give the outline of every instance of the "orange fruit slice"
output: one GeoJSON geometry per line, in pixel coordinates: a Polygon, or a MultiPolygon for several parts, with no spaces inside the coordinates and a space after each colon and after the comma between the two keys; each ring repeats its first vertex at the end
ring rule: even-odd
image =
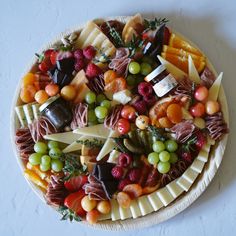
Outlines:
{"type": "MultiPolygon", "coordinates": [[[[186,56],[179,56],[175,54],[169,53],[161,53],[161,56],[168,61],[176,66],[180,69],[184,71],[184,72],[188,74],[188,57],[186,56]]],[[[205,61],[193,60],[194,64],[196,68],[199,73],[204,69],[205,65],[205,61]]]]}
{"type": "Polygon", "coordinates": [[[193,60],[200,61],[205,61],[205,57],[203,56],[199,56],[194,54],[190,52],[185,51],[184,49],[176,48],[166,45],[164,45],[162,51],[165,53],[175,54],[176,55],[186,57],[188,58],[189,54],[191,56],[193,60]]]}
{"type": "Polygon", "coordinates": [[[172,33],[170,37],[169,44],[169,46],[176,48],[180,48],[181,50],[181,48],[188,52],[192,53],[199,56],[203,56],[203,54],[197,49],[191,45],[186,41],[179,36],[175,35],[177,34],[172,33]]]}
{"type": "Polygon", "coordinates": [[[180,123],[182,119],[183,115],[182,114],[182,110],[180,105],[175,103],[171,104],[170,104],[167,109],[167,116],[170,121],[175,124],[180,123]]]}
{"type": "Polygon", "coordinates": [[[106,92],[110,92],[115,93],[119,91],[123,90],[127,88],[126,80],[124,78],[120,77],[119,78],[115,78],[117,79],[111,81],[110,83],[106,84],[104,89],[106,92]]]}
{"type": "Polygon", "coordinates": [[[31,181],[38,186],[44,189],[46,189],[48,184],[46,181],[41,179],[39,175],[37,175],[34,171],[27,169],[25,169],[24,174],[27,179],[31,181]]]}

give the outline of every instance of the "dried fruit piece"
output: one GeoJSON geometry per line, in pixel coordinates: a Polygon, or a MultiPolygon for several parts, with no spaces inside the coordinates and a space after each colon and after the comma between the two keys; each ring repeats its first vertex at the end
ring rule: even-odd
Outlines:
{"type": "Polygon", "coordinates": [[[182,119],[182,110],[180,105],[175,103],[174,104],[170,104],[167,108],[167,116],[170,121],[175,124],[180,123],[182,119]]]}
{"type": "Polygon", "coordinates": [[[104,199],[104,201],[100,201],[97,205],[97,209],[100,213],[104,214],[108,214],[111,210],[111,205],[109,201],[105,201],[104,199]]]}
{"type": "Polygon", "coordinates": [[[131,199],[130,197],[127,193],[123,192],[119,192],[117,195],[117,200],[119,205],[123,208],[127,208],[129,207],[131,203],[131,199]]]}
{"type": "Polygon", "coordinates": [[[123,190],[123,192],[127,193],[132,199],[135,198],[136,198],[142,195],[142,187],[138,184],[130,184],[126,186],[125,186],[123,190]]]}

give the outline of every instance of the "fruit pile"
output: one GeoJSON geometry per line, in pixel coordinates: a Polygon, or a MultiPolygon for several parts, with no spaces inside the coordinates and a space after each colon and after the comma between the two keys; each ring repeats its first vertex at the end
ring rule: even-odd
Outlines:
{"type": "MultiPolygon", "coordinates": [[[[145,20],[138,14],[128,19],[126,24],[113,20],[97,24],[90,22],[78,33],[74,33],[64,38],[53,47],[41,53],[36,64],[23,78],[19,98],[20,102],[15,109],[19,122],[19,127],[16,131],[16,145],[25,167],[25,176],[43,191],[48,204],[56,207],[62,215],[62,219],[77,220],[87,220],[91,225],[100,220],[111,219],[116,220],[116,210],[118,206],[124,220],[126,210],[135,217],[149,213],[142,202],[138,205],[144,207],[140,210],[135,209],[135,200],[149,201],[144,197],[161,189],[184,174],[198,156],[209,146],[223,137],[228,131],[218,99],[222,76],[216,78],[207,65],[206,58],[203,53],[168,28],[166,19],[145,20]]],[[[164,206],[167,200],[163,196],[164,206]]]]}

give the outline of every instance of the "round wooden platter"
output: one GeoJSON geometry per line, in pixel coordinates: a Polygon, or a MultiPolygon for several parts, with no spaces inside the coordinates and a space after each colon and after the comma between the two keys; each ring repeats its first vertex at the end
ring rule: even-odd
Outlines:
{"type": "MultiPolygon", "coordinates": [[[[226,146],[228,137],[226,134],[221,141],[216,143],[211,149],[208,160],[202,172],[194,182],[189,190],[178,197],[171,203],[167,207],[163,207],[157,211],[135,219],[131,218],[130,219],[113,221],[111,220],[105,220],[93,225],[93,227],[108,230],[134,230],[158,224],[169,219],[182,211],[192,204],[205,190],[214,177],[221,163],[226,146]]],[[[11,140],[13,149],[18,163],[22,171],[26,168],[25,167],[16,148],[15,141],[15,132],[19,125],[15,113],[15,107],[20,104],[19,94],[20,90],[21,80],[19,80],[15,93],[12,104],[10,124],[11,130],[11,140]]],[[[221,86],[218,100],[220,101],[222,110],[225,120],[229,125],[229,117],[227,101],[223,87],[221,86]]],[[[80,32],[84,25],[84,23],[66,32],[62,33],[53,41],[42,48],[41,52],[51,47],[60,41],[61,38],[70,34],[73,32],[80,32]]],[[[32,189],[45,204],[46,204],[43,192],[35,185],[32,182],[25,178],[32,189]]],[[[115,17],[108,17],[104,19],[95,19],[94,21],[97,23],[108,20],[114,19],[125,23],[131,16],[117,16],[115,17]]],[[[23,75],[29,71],[34,72],[35,68],[36,59],[35,57],[24,72],[23,75]]],[[[207,58],[207,64],[217,77],[217,73],[210,61],[207,58]]],[[[197,48],[198,48],[195,44],[178,33],[177,33],[187,41],[197,48]]],[[[87,222],[81,222],[87,225],[87,222]]]]}

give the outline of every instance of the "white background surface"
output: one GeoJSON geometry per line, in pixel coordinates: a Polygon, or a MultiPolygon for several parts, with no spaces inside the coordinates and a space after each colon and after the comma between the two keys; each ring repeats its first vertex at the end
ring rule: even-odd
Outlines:
{"type": "Polygon", "coordinates": [[[4,236],[19,235],[54,235],[92,235],[101,236],[111,235],[111,232],[92,229],[76,223],[60,222],[59,215],[50,208],[42,203],[31,190],[24,179],[14,157],[9,137],[10,107],[16,84],[33,55],[46,43],[51,40],[62,31],[93,18],[116,15],[127,15],[140,12],[148,16],[160,16],[168,18],[172,27],[192,40],[201,48],[213,63],[218,72],[224,71],[223,83],[228,99],[230,110],[230,124],[231,134],[222,164],[213,181],[206,191],[195,203],[182,213],[166,222],[143,230],[123,232],[113,232],[112,235],[160,235],[231,235],[235,234],[236,226],[236,146],[234,142],[236,138],[235,111],[236,94],[235,90],[236,80],[235,65],[236,57],[236,33],[235,29],[236,17],[236,4],[234,0],[226,1],[196,0],[192,1],[176,0],[153,1],[145,0],[102,0],[98,1],[92,0],[75,1],[63,0],[42,0],[38,1],[34,0],[23,1],[13,0],[1,0],[0,15],[0,153],[0,187],[0,235],[4,236]]]}

